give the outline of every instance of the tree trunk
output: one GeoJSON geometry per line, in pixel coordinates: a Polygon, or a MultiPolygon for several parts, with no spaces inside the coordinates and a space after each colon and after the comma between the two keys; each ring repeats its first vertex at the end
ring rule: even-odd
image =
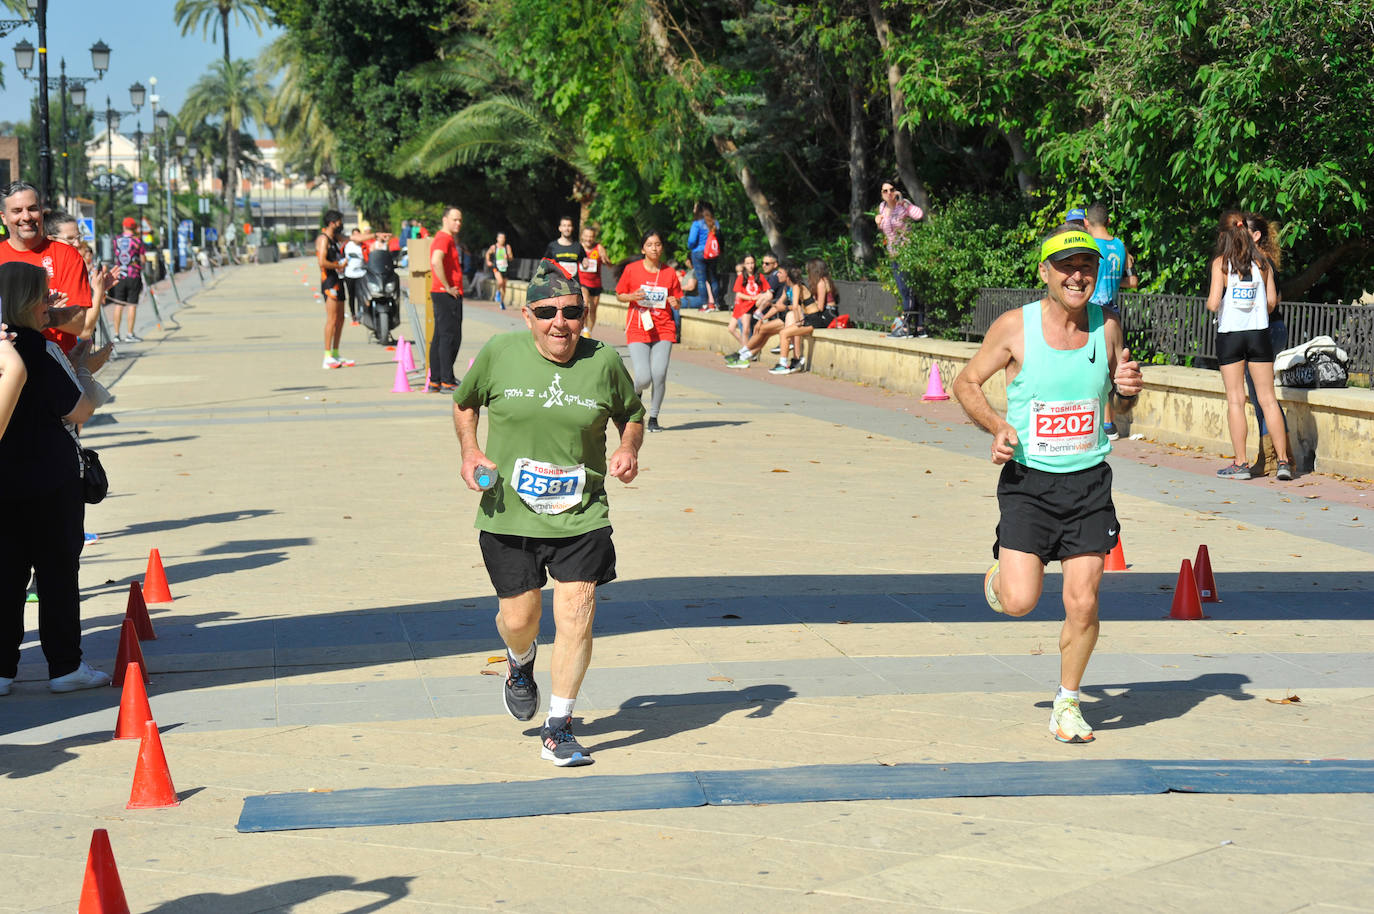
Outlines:
{"type": "Polygon", "coordinates": [[[1282,300],[1292,301],[1304,294],[1338,263],[1351,254],[1369,247],[1368,242],[1356,239],[1345,242],[1319,256],[1301,273],[1282,285],[1280,291],[1282,300]]]}
{"type": "Polygon", "coordinates": [[[223,39],[224,60],[227,65],[230,61],[229,24],[229,6],[226,4],[221,6],[220,12],[222,21],[221,28],[223,39]]]}
{"type": "Polygon", "coordinates": [[[1010,148],[1020,191],[1023,196],[1029,198],[1038,190],[1038,185],[1033,176],[1032,172],[1035,164],[1025,149],[1024,133],[1018,128],[1011,128],[1002,132],[1010,148]]]}
{"type": "MultiPolygon", "coordinates": [[[[713,134],[711,140],[717,151],[731,168],[753,207],[760,225],[768,239],[770,247],[780,260],[786,256],[787,247],[781,232],[780,222],[754,173],[744,160],[736,144],[729,137],[713,134]]],[[[663,23],[658,0],[651,0],[648,6],[648,31],[669,74],[687,94],[692,111],[704,125],[708,122],[708,112],[703,104],[693,97],[690,76],[685,73],[682,62],[670,45],[667,30],[663,23]]]]}
{"type": "Polygon", "coordinates": [[[862,96],[857,82],[851,77],[848,88],[849,102],[849,144],[848,149],[850,188],[849,215],[852,256],[856,262],[866,264],[873,262],[875,254],[873,244],[874,223],[865,213],[865,193],[869,183],[867,171],[866,150],[868,145],[865,126],[865,114],[862,96]]]}
{"type": "MultiPolygon", "coordinates": [[[[908,198],[924,211],[929,211],[929,193],[918,175],[914,163],[913,147],[909,130],[903,125],[907,111],[903,92],[900,86],[901,70],[893,63],[889,63],[887,70],[893,142],[899,178],[906,189],[908,198]]],[[[880,48],[885,58],[890,56],[892,39],[891,29],[880,0],[868,0],[868,7],[880,48]]]]}
{"type": "Polygon", "coordinates": [[[229,225],[236,225],[236,213],[235,209],[238,184],[237,156],[238,152],[237,131],[226,121],[227,143],[226,160],[225,206],[229,225]]]}

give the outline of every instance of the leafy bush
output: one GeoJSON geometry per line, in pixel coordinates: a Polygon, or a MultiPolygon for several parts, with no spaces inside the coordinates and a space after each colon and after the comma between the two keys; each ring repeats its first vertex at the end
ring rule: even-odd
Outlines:
{"type": "MultiPolygon", "coordinates": [[[[1034,243],[1038,235],[1031,223],[1031,214],[1022,203],[995,196],[963,195],[934,206],[924,223],[911,230],[897,252],[897,260],[916,299],[924,304],[932,334],[953,338],[975,306],[979,287],[1038,287],[1034,243]]],[[[896,285],[890,274],[883,277],[885,285],[895,293],[896,285]]]]}

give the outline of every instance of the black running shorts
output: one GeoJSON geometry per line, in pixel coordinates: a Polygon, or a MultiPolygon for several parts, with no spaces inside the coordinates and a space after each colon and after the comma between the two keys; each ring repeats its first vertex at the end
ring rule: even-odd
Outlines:
{"type": "Polygon", "coordinates": [[[1243,361],[1250,362],[1274,362],[1275,356],[1270,330],[1266,329],[1216,333],[1216,355],[1219,366],[1243,361]]]}
{"type": "Polygon", "coordinates": [[[127,304],[134,305],[138,303],[143,286],[141,276],[121,278],[109,291],[106,300],[106,304],[127,304]]]}
{"type": "Polygon", "coordinates": [[[1112,471],[1106,462],[1085,470],[1060,474],[1033,469],[1013,461],[1004,465],[997,491],[1000,513],[993,553],[997,558],[1001,547],[1036,555],[1045,563],[1081,554],[1111,552],[1119,538],[1119,526],[1111,496],[1112,471]]]}
{"type": "Polygon", "coordinates": [[[479,543],[488,573],[498,597],[510,597],[543,587],[550,575],[557,582],[593,582],[598,585],[608,583],[616,578],[616,556],[609,526],[576,536],[557,538],[526,537],[480,531],[479,543]]]}

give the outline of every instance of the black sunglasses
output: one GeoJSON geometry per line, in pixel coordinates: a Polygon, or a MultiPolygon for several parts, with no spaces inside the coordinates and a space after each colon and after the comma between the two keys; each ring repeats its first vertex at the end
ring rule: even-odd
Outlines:
{"type": "MultiPolygon", "coordinates": [[[[542,320],[552,320],[560,310],[557,306],[544,305],[542,306],[534,306],[530,309],[535,318],[542,320]]],[[[569,321],[576,321],[583,317],[585,310],[585,304],[576,304],[562,307],[561,311],[564,318],[569,321]]]]}

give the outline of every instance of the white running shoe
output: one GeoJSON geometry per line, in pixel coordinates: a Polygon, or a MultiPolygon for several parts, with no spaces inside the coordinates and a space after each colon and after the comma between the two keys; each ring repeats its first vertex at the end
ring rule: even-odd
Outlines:
{"type": "Polygon", "coordinates": [[[50,691],[57,693],[62,693],[94,688],[111,685],[111,675],[93,669],[83,661],[77,669],[63,676],[50,679],[49,684],[50,691]]]}
{"type": "Polygon", "coordinates": [[[988,570],[985,575],[984,586],[984,592],[985,598],[990,608],[997,613],[1004,613],[1005,611],[1001,603],[993,584],[993,579],[997,574],[1000,568],[1000,561],[993,564],[988,570]]]}
{"type": "Polygon", "coordinates": [[[1087,725],[1082,716],[1078,701],[1071,698],[1055,698],[1048,729],[1058,741],[1068,743],[1087,743],[1095,739],[1092,729],[1087,725]]]}
{"type": "Polygon", "coordinates": [[[323,360],[322,367],[324,369],[336,369],[344,366],[342,361],[331,356],[325,356],[323,360]]]}

